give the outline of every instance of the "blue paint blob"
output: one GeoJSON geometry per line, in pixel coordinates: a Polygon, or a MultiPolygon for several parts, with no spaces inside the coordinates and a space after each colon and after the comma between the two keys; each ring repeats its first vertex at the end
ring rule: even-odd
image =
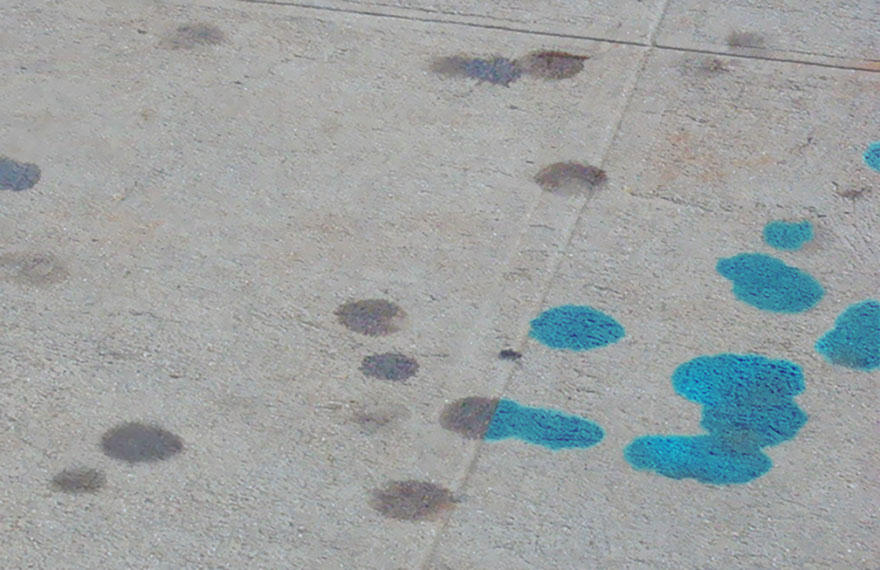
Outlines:
{"type": "Polygon", "coordinates": [[[555,450],[566,448],[584,448],[593,446],[603,439],[604,433],[600,426],[582,417],[566,414],[555,410],[522,406],[512,400],[502,399],[498,404],[485,436],[489,440],[499,440],[513,437],[555,450]]]}
{"type": "Polygon", "coordinates": [[[777,249],[793,251],[798,250],[807,242],[813,240],[813,228],[812,223],[808,221],[796,222],[774,221],[769,223],[764,227],[763,234],[764,239],[767,244],[777,249]]]}
{"type": "Polygon", "coordinates": [[[761,310],[785,313],[796,313],[805,311],[815,306],[824,295],[824,290],[816,279],[802,270],[792,267],[773,257],[762,254],[740,254],[733,257],[719,260],[715,269],[722,275],[733,282],[733,292],[738,299],[761,310]]]}
{"type": "Polygon", "coordinates": [[[880,172],[880,141],[877,141],[870,144],[864,153],[863,158],[865,163],[874,170],[880,172]]]}
{"type": "Polygon", "coordinates": [[[880,303],[876,300],[868,300],[851,305],[836,319],[834,327],[818,340],[815,346],[817,351],[834,364],[860,370],[870,370],[880,367],[880,303]]]}
{"type": "Polygon", "coordinates": [[[678,367],[673,375],[673,386],[678,394],[703,406],[701,425],[709,435],[687,436],[646,436],[635,439],[624,451],[624,458],[636,469],[653,471],[673,479],[692,478],[705,483],[720,484],[746,483],[770,471],[773,462],[761,449],[793,438],[807,421],[807,417],[792,398],[804,390],[803,372],[797,364],[783,360],[773,360],[757,355],[722,354],[714,356],[701,356],[678,367]]]}
{"type": "Polygon", "coordinates": [[[616,320],[602,312],[587,306],[566,305],[547,310],[531,322],[530,336],[552,348],[564,349],[578,351],[592,349],[614,343],[624,337],[624,329],[616,320]]]}

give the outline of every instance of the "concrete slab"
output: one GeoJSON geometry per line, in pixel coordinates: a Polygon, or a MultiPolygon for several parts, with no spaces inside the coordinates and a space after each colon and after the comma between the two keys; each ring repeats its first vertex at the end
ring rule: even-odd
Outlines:
{"type": "Polygon", "coordinates": [[[754,2],[747,0],[726,0],[709,4],[698,0],[670,0],[657,34],[656,43],[661,46],[710,51],[764,58],[786,59],[880,71],[880,17],[876,2],[869,0],[826,2],[818,0],[767,2],[754,2]]]}

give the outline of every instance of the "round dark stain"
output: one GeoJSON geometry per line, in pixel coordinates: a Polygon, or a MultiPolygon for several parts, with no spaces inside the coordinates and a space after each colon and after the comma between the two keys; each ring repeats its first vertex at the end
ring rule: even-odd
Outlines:
{"type": "Polygon", "coordinates": [[[415,375],[419,368],[418,362],[414,359],[399,353],[385,353],[381,354],[368,356],[363,359],[360,369],[365,375],[386,380],[401,381],[409,378],[415,375]]]}
{"type": "Polygon", "coordinates": [[[104,473],[96,469],[84,467],[75,467],[65,469],[54,476],[52,480],[52,488],[57,491],[74,494],[87,493],[95,493],[105,486],[106,480],[104,473]]]}
{"type": "Polygon", "coordinates": [[[188,23],[177,28],[163,39],[162,46],[171,49],[192,49],[199,46],[210,45],[217,45],[221,43],[225,40],[225,35],[218,27],[204,23],[188,23]]]}
{"type": "Polygon", "coordinates": [[[440,423],[443,428],[458,433],[468,439],[482,439],[487,431],[500,400],[494,398],[474,397],[467,397],[448,404],[440,415],[440,423]]]}
{"type": "Polygon", "coordinates": [[[504,349],[499,352],[499,358],[506,360],[519,360],[524,356],[520,352],[510,349],[504,349]]]}
{"type": "Polygon", "coordinates": [[[584,70],[584,62],[589,56],[581,56],[559,51],[540,51],[529,54],[520,60],[519,65],[524,71],[530,75],[550,80],[558,80],[572,77],[584,70]]]}
{"type": "Polygon", "coordinates": [[[178,436],[157,426],[147,425],[136,423],[126,423],[113,428],[105,433],[102,439],[102,447],[105,454],[113,458],[131,463],[159,461],[167,459],[183,450],[183,442],[178,436]]]}
{"type": "Polygon", "coordinates": [[[351,330],[363,334],[371,336],[384,336],[399,331],[406,314],[399,306],[389,301],[380,299],[369,299],[350,302],[339,307],[335,312],[339,322],[351,330]]]}
{"type": "Polygon", "coordinates": [[[0,280],[36,286],[53,284],[67,279],[68,273],[64,266],[52,254],[42,253],[9,253],[0,255],[0,280]]]}
{"type": "Polygon", "coordinates": [[[431,67],[435,73],[452,77],[462,77],[480,80],[493,84],[508,86],[522,76],[524,70],[516,61],[502,57],[495,57],[491,59],[483,59],[458,56],[435,59],[431,67]]]}
{"type": "Polygon", "coordinates": [[[24,163],[14,160],[4,156],[0,156],[0,190],[23,191],[31,188],[39,181],[41,174],[41,170],[36,164],[24,163]]]}
{"type": "Polygon", "coordinates": [[[389,482],[384,488],[373,490],[370,502],[371,507],[380,512],[383,516],[397,520],[418,521],[435,520],[446,511],[454,507],[455,500],[449,490],[432,483],[414,480],[389,482]]]}
{"type": "Polygon", "coordinates": [[[576,162],[558,162],[550,165],[542,169],[535,177],[535,181],[546,191],[562,194],[570,194],[582,191],[591,192],[606,182],[607,178],[606,173],[602,169],[589,165],[576,162]]]}

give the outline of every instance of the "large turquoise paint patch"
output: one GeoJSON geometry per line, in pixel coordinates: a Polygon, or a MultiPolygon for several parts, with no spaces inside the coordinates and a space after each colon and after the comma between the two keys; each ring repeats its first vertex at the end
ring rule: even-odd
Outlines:
{"type": "Polygon", "coordinates": [[[762,310],[785,313],[796,313],[805,311],[815,306],[824,295],[824,290],[817,280],[809,274],[768,255],[751,253],[718,260],[716,268],[721,275],[733,282],[733,291],[736,297],[742,301],[762,310]]]}

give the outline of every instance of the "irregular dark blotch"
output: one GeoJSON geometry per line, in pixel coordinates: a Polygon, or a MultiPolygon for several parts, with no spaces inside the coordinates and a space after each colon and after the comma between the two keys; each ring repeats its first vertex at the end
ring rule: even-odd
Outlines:
{"type": "Polygon", "coordinates": [[[102,447],[105,454],[113,458],[133,463],[165,460],[183,450],[183,442],[178,436],[157,426],[145,425],[138,423],[126,423],[113,428],[105,433],[102,439],[102,447]]]}
{"type": "Polygon", "coordinates": [[[353,331],[370,336],[382,336],[391,334],[398,331],[406,315],[404,311],[397,305],[386,300],[376,299],[349,302],[339,307],[335,313],[340,323],[353,331]]]}
{"type": "Polygon", "coordinates": [[[865,196],[871,192],[871,189],[867,187],[857,188],[853,188],[842,190],[836,192],[838,196],[849,199],[854,200],[861,198],[865,196]]]}
{"type": "Polygon", "coordinates": [[[381,354],[368,356],[363,359],[360,369],[365,375],[378,378],[395,381],[399,381],[407,379],[415,375],[419,368],[418,362],[414,359],[399,353],[385,353],[381,354]]]}
{"type": "Polygon", "coordinates": [[[169,49],[192,49],[199,46],[208,45],[217,45],[221,43],[225,40],[225,34],[217,27],[209,24],[201,23],[190,23],[178,27],[164,38],[162,45],[169,49]]]}
{"type": "Polygon", "coordinates": [[[727,37],[727,42],[728,46],[733,48],[740,47],[745,47],[760,48],[765,47],[765,39],[763,35],[758,33],[753,32],[733,31],[727,37]]]}
{"type": "Polygon", "coordinates": [[[381,489],[375,489],[370,500],[370,506],[386,517],[399,520],[416,521],[434,520],[453,507],[455,502],[449,490],[432,483],[414,480],[391,482],[381,489]]]}
{"type": "Polygon", "coordinates": [[[506,360],[520,360],[523,356],[521,353],[511,349],[502,349],[499,354],[499,358],[506,360]]]}
{"type": "Polygon", "coordinates": [[[52,486],[54,490],[69,493],[95,493],[101,489],[106,483],[106,478],[103,472],[96,469],[83,467],[66,468],[54,476],[52,480],[52,486]]]}
{"type": "Polygon", "coordinates": [[[468,397],[448,404],[444,409],[440,417],[440,423],[443,428],[457,433],[468,439],[481,439],[485,436],[499,403],[499,399],[479,397],[468,397]]]}
{"type": "Polygon", "coordinates": [[[535,176],[535,180],[544,190],[564,194],[569,194],[580,191],[591,192],[603,184],[607,179],[606,173],[601,169],[593,166],[575,162],[561,162],[552,164],[544,168],[535,176]]]}
{"type": "Polygon", "coordinates": [[[0,155],[0,190],[22,191],[31,188],[39,181],[41,174],[40,168],[35,164],[19,162],[0,155]]]}
{"type": "Polygon", "coordinates": [[[507,58],[496,57],[491,60],[458,56],[446,57],[435,59],[431,67],[435,73],[452,77],[464,77],[506,86],[520,78],[524,72],[518,63],[507,58]]]}
{"type": "Polygon", "coordinates": [[[7,253],[0,256],[0,280],[29,285],[45,285],[57,283],[67,278],[68,273],[64,266],[51,254],[39,253],[7,253]]]}
{"type": "Polygon", "coordinates": [[[519,61],[520,67],[528,74],[550,80],[555,80],[573,77],[584,69],[584,60],[588,59],[588,56],[581,56],[559,51],[540,51],[527,55],[519,61]]]}
{"type": "Polygon", "coordinates": [[[360,427],[360,430],[367,435],[371,435],[409,416],[409,412],[402,406],[396,406],[392,407],[364,408],[358,410],[351,416],[351,421],[360,427]]]}

